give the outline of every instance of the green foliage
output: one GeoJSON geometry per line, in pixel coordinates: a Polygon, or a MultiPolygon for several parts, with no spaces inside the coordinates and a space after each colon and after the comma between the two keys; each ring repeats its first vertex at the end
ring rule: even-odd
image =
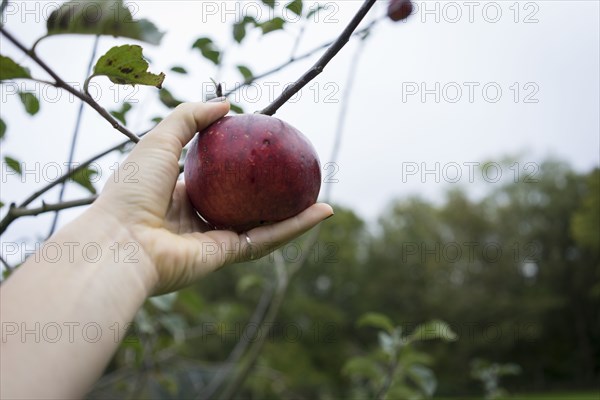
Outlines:
{"type": "Polygon", "coordinates": [[[254,18],[250,16],[244,16],[244,18],[237,22],[233,24],[232,29],[233,27],[233,35],[234,39],[237,43],[241,43],[246,36],[247,32],[247,25],[251,24],[257,27],[258,23],[254,18]]]}
{"type": "Polygon", "coordinates": [[[286,5],[285,7],[297,15],[300,16],[302,15],[303,7],[303,1],[301,0],[294,0],[286,5]]]}
{"type": "Polygon", "coordinates": [[[139,20],[134,20],[128,7],[124,5],[123,0],[104,0],[100,1],[86,0],[66,1],[57,9],[51,13],[47,21],[47,35],[70,34],[80,34],[109,35],[117,37],[125,37],[142,41],[155,45],[159,44],[164,34],[159,31],[153,23],[145,19],[139,20]]]}
{"type": "Polygon", "coordinates": [[[40,108],[40,103],[36,96],[32,93],[28,92],[19,92],[19,97],[27,113],[32,116],[36,114],[40,108]]]}
{"type": "Polygon", "coordinates": [[[23,174],[22,173],[21,163],[17,160],[15,158],[8,156],[4,156],[4,161],[7,167],[15,172],[19,175],[23,174]]]}
{"type": "Polygon", "coordinates": [[[96,62],[93,74],[90,78],[96,76],[107,76],[113,83],[122,84],[129,84],[133,85],[137,84],[154,86],[160,89],[165,78],[165,73],[155,74],[148,72],[148,63],[144,58],[142,54],[142,47],[135,45],[124,45],[113,47],[96,62]]]}
{"type": "Polygon", "coordinates": [[[363,327],[368,326],[381,329],[389,333],[393,332],[394,328],[390,319],[386,316],[382,314],[376,313],[368,313],[360,317],[357,323],[358,327],[363,327]]]}
{"type": "Polygon", "coordinates": [[[4,139],[7,127],[6,123],[0,117],[0,141],[4,139]]]}
{"type": "Polygon", "coordinates": [[[161,88],[159,92],[159,100],[160,100],[162,104],[169,108],[174,108],[178,106],[178,105],[182,103],[182,101],[174,97],[169,90],[165,88],[161,88]]]}
{"type": "Polygon", "coordinates": [[[354,390],[354,397],[366,396],[370,398],[403,398],[418,399],[432,397],[437,387],[437,381],[433,372],[427,365],[431,362],[427,354],[416,349],[413,344],[419,341],[438,338],[446,340],[450,337],[455,340],[456,336],[445,323],[435,320],[418,326],[410,336],[402,336],[402,326],[394,327],[390,319],[383,314],[370,312],[362,316],[358,322],[358,326],[367,326],[381,329],[378,333],[379,347],[372,350],[368,356],[356,356],[348,360],[342,370],[343,374],[352,378],[354,384],[358,386],[354,390]],[[422,337],[426,331],[428,337],[422,337]]]}
{"type": "Polygon", "coordinates": [[[587,180],[587,192],[585,196],[582,200],[581,205],[573,216],[571,223],[571,230],[576,241],[584,247],[590,248],[596,252],[600,251],[600,169],[595,169],[589,176],[587,180]]]}
{"type": "Polygon", "coordinates": [[[221,53],[217,48],[212,39],[206,37],[202,37],[197,39],[192,46],[192,49],[198,49],[201,53],[203,57],[209,60],[215,64],[215,65],[219,65],[220,61],[221,53]]]}
{"type": "Polygon", "coordinates": [[[173,66],[171,69],[171,71],[181,74],[186,74],[188,73],[186,69],[184,67],[180,66],[173,66]]]}
{"type": "Polygon", "coordinates": [[[110,111],[111,116],[112,115],[124,125],[126,125],[127,124],[126,119],[126,114],[132,109],[132,105],[128,102],[124,102],[119,110],[110,111]]]}
{"type": "Polygon", "coordinates": [[[259,23],[257,26],[261,28],[263,34],[267,34],[275,31],[283,29],[284,26],[286,22],[283,18],[279,17],[276,17],[272,19],[262,23],[259,23]]]}
{"type": "Polygon", "coordinates": [[[30,71],[26,68],[21,66],[8,57],[0,55],[0,81],[12,79],[23,78],[31,78],[30,71]]]}
{"type": "Polygon", "coordinates": [[[94,176],[98,174],[98,171],[93,167],[89,166],[76,172],[72,175],[70,179],[84,188],[92,194],[96,194],[98,192],[91,181],[94,176]]]}
{"type": "Polygon", "coordinates": [[[486,400],[495,400],[507,396],[507,391],[500,386],[500,380],[503,376],[512,375],[517,375],[521,373],[521,369],[518,365],[510,363],[506,364],[491,363],[485,360],[479,359],[474,359],[471,363],[471,377],[479,381],[483,384],[485,391],[485,396],[486,400]]]}
{"type": "Polygon", "coordinates": [[[237,67],[238,71],[242,74],[243,77],[245,82],[251,82],[253,79],[253,74],[251,70],[247,67],[243,65],[238,65],[237,67]]]}

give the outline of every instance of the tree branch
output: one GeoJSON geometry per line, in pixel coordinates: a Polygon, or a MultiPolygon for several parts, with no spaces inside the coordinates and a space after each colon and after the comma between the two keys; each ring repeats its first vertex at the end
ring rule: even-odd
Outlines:
{"type": "Polygon", "coordinates": [[[284,90],[280,96],[267,107],[259,113],[272,116],[284,104],[307,84],[322,72],[327,64],[336,56],[349,40],[352,34],[371,8],[375,4],[376,0],[366,0],[359,10],[342,33],[334,42],[317,62],[317,63],[295,82],[284,90]]]}
{"type": "MultiPolygon", "coordinates": [[[[84,169],[97,160],[115,151],[123,149],[127,145],[131,143],[131,141],[127,140],[108,149],[90,158],[55,180],[49,183],[31,195],[18,206],[14,208],[20,209],[24,209],[35,200],[45,193],[59,184],[63,183],[70,178],[76,173],[84,169]]],[[[10,224],[20,216],[10,217],[8,213],[0,222],[0,235],[5,231],[10,224]]],[[[142,137],[148,132],[144,132],[138,136],[142,137]]]]}
{"type": "Polygon", "coordinates": [[[27,49],[23,44],[1,26],[0,27],[0,32],[11,42],[34,61],[52,77],[55,81],[55,86],[62,88],[80,99],[89,105],[95,110],[117,130],[122,133],[135,143],[139,142],[139,137],[120,124],[110,113],[96,102],[92,97],[87,94],[75,89],[56,74],[52,68],[51,68],[32,51],[27,49]]]}
{"type": "Polygon", "coordinates": [[[0,223],[0,232],[3,232],[11,222],[18,218],[28,216],[36,216],[43,213],[55,211],[59,211],[67,209],[92,204],[96,199],[98,195],[94,195],[87,198],[76,200],[68,201],[52,204],[43,203],[41,207],[33,208],[27,208],[17,207],[12,203],[6,215],[0,223]]]}

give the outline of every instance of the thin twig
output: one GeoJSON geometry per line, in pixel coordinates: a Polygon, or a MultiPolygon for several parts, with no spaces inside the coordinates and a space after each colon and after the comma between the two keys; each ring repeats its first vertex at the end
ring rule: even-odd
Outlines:
{"type": "Polygon", "coordinates": [[[230,400],[239,390],[245,381],[253,367],[265,343],[268,333],[276,318],[282,305],[286,295],[289,281],[284,260],[279,250],[274,253],[274,260],[278,278],[276,291],[263,321],[261,328],[261,334],[253,343],[249,350],[245,364],[237,374],[219,397],[220,400],[230,400]],[[262,328],[266,329],[263,334],[262,328]]]}
{"type": "Polygon", "coordinates": [[[327,64],[336,56],[349,40],[352,34],[371,8],[375,4],[376,0],[365,0],[362,6],[342,33],[328,49],[322,57],[301,77],[295,82],[286,88],[279,97],[259,113],[272,116],[284,104],[307,84],[322,72],[327,64]]]}
{"type": "MultiPolygon", "coordinates": [[[[239,362],[241,358],[246,352],[251,340],[254,339],[254,335],[244,334],[229,355],[223,366],[217,372],[204,391],[200,394],[199,398],[203,400],[210,399],[222,385],[226,378],[230,375],[234,368],[239,362]]],[[[260,326],[263,322],[272,300],[275,291],[273,285],[267,284],[264,289],[260,299],[247,326],[260,326]]],[[[258,327],[256,331],[261,332],[258,327]]]]}
{"type": "Polygon", "coordinates": [[[0,26],[0,32],[11,42],[34,61],[50,75],[55,81],[55,86],[59,87],[69,92],[89,105],[95,110],[117,130],[122,133],[135,143],[139,142],[139,137],[120,124],[108,111],[101,106],[90,96],[76,89],[67,83],[61,78],[42,60],[35,53],[28,49],[10,33],[0,26]]]}
{"type": "MultiPolygon", "coordinates": [[[[97,199],[98,195],[93,195],[88,197],[80,199],[51,204],[43,203],[42,206],[35,208],[22,208],[12,205],[9,209],[7,216],[9,220],[27,216],[36,216],[43,213],[63,210],[67,209],[91,204],[97,199]]],[[[3,219],[3,224],[5,223],[3,219]]]]}
{"type": "MultiPolygon", "coordinates": [[[[228,97],[242,88],[282,70],[288,66],[298,61],[300,61],[310,57],[322,50],[332,45],[335,41],[329,41],[299,56],[293,57],[281,64],[260,74],[254,76],[248,80],[238,84],[233,88],[224,94],[225,97],[228,97]]],[[[354,32],[352,36],[360,36],[373,27],[379,20],[373,20],[370,24],[363,28],[354,32]]]]}
{"type": "MultiPolygon", "coordinates": [[[[73,164],[77,140],[79,135],[82,118],[84,110],[84,102],[81,100],[79,107],[71,142],[67,164],[69,166],[73,164]]],[[[98,47],[100,36],[96,35],[93,46],[91,55],[86,72],[86,76],[90,75],[96,55],[98,47]]],[[[53,220],[47,238],[53,234],[57,225],[60,212],[55,212],[53,220]]],[[[61,185],[58,202],[63,202],[64,196],[66,185],[64,181],[61,185]]]]}

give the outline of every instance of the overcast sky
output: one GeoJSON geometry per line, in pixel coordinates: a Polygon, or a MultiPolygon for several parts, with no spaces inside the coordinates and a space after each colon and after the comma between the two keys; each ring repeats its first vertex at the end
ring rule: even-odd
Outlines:
{"type": "MultiPolygon", "coordinates": [[[[358,60],[358,69],[348,111],[342,143],[335,168],[328,165],[347,76],[358,42],[353,39],[294,103],[283,106],[276,116],[299,128],[312,141],[320,156],[324,176],[337,180],[332,187],[332,201],[354,208],[362,217],[373,221],[393,199],[415,194],[436,200],[448,189],[460,184],[472,193],[491,188],[497,171],[488,171],[487,177],[474,167],[487,161],[500,162],[506,157],[516,157],[519,165],[499,171],[505,178],[534,173],[539,162],[551,156],[569,162],[576,170],[587,171],[599,165],[599,1],[478,2],[416,1],[416,12],[407,23],[394,23],[384,20],[377,24],[358,60]]],[[[179,99],[200,100],[211,77],[217,77],[228,89],[241,79],[234,65],[245,64],[258,74],[287,60],[302,24],[291,21],[285,31],[262,36],[253,31],[241,48],[232,42],[231,25],[239,13],[256,9],[254,2],[138,1],[130,2],[135,18],[149,18],[166,34],[160,46],[142,44],[154,72],[167,72],[165,84],[179,99]],[[196,37],[208,36],[227,51],[224,68],[218,76],[214,67],[190,48],[196,37]],[[191,72],[187,77],[168,72],[173,65],[182,65],[191,72]]],[[[9,175],[3,164],[1,201],[21,201],[56,173],[46,166],[66,161],[78,104],[65,93],[19,81],[20,89],[31,90],[46,100],[35,118],[27,117],[12,86],[2,85],[1,116],[8,126],[6,141],[2,142],[1,155],[17,157],[27,169],[38,171],[23,179],[9,175]]],[[[68,82],[83,82],[94,38],[71,35],[46,39],[38,47],[39,54],[68,82]]],[[[166,113],[153,88],[117,89],[103,78],[96,79],[101,105],[115,110],[124,98],[137,102],[129,117],[130,128],[138,132],[148,127],[150,118],[166,113]]],[[[336,36],[360,6],[361,1],[333,1],[308,24],[297,54],[301,54],[336,36]]],[[[6,28],[29,46],[44,33],[51,2],[17,2],[6,17],[6,28]]],[[[239,101],[249,113],[262,108],[288,83],[298,78],[315,60],[315,56],[275,74],[240,94],[239,101]]],[[[88,108],[85,112],[75,160],[81,161],[125,138],[88,108]]],[[[2,241],[16,241],[46,232],[48,217],[20,219],[9,228],[2,241]]],[[[35,77],[48,78],[2,36],[1,52],[30,67],[35,77]]],[[[133,43],[126,39],[101,38],[99,55],[116,44],[133,43]]],[[[104,180],[119,156],[108,157],[101,163],[104,180]]],[[[379,1],[367,19],[384,15],[387,2],[379,1]]],[[[70,186],[66,198],[73,199],[87,195],[80,188],[70,186]]],[[[51,191],[45,201],[54,202],[59,192],[51,191]]],[[[81,212],[73,210],[60,220],[64,222],[81,212]]]]}

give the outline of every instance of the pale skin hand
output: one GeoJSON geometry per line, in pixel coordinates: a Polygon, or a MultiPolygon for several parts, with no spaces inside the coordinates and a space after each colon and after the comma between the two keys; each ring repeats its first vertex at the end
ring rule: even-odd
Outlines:
{"type": "Polygon", "coordinates": [[[274,225],[254,229],[247,233],[253,243],[250,249],[245,236],[228,231],[209,231],[189,205],[183,182],[176,182],[179,175],[178,161],[183,147],[201,130],[228,112],[228,103],[184,103],[141,140],[121,166],[119,173],[107,184],[98,200],[79,217],[55,234],[36,255],[30,257],[0,288],[0,319],[2,323],[0,390],[0,398],[82,398],[99,377],[118,346],[127,325],[149,295],[173,291],[192,283],[204,275],[228,264],[262,256],[303,233],[334,213],[327,204],[316,204],[295,217],[274,225]]]}

